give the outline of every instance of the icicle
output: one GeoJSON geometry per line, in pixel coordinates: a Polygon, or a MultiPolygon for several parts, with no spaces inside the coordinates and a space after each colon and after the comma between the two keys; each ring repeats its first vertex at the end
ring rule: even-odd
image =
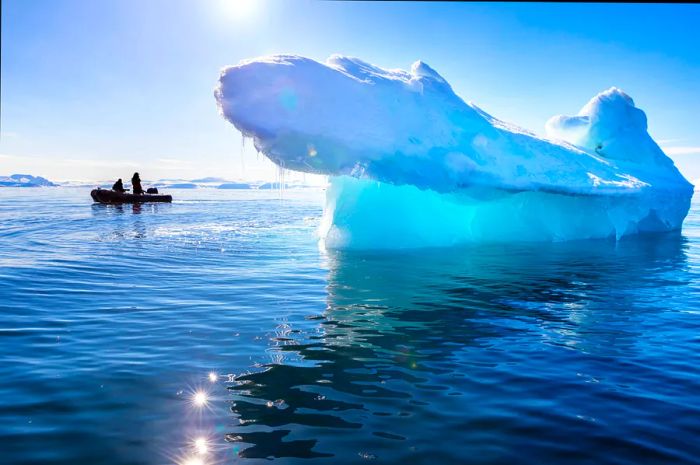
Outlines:
{"type": "Polygon", "coordinates": [[[283,166],[279,165],[279,183],[278,187],[279,191],[279,195],[280,199],[283,199],[284,195],[285,170],[283,166]]]}
{"type": "Polygon", "coordinates": [[[246,136],[242,134],[241,139],[241,150],[240,154],[241,168],[241,178],[245,180],[245,154],[246,140],[246,136]]]}
{"type": "Polygon", "coordinates": [[[285,184],[286,172],[287,171],[284,166],[284,162],[280,159],[280,163],[278,166],[278,182],[279,182],[278,186],[280,199],[284,198],[284,194],[286,186],[285,184]]]}

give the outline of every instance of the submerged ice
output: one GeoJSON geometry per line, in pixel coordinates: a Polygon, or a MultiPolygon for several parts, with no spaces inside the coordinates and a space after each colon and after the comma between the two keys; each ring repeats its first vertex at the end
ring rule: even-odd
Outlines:
{"type": "Polygon", "coordinates": [[[471,241],[552,241],[623,236],[643,232],[679,230],[688,210],[693,189],[647,132],[646,114],[620,89],[612,88],[592,98],[576,116],[555,116],[546,123],[547,139],[499,120],[457,96],[445,79],[423,62],[414,63],[410,71],[382,69],[351,57],[333,56],[323,63],[297,56],[271,56],[243,62],[223,70],[215,94],[222,115],[246,136],[253,138],[256,148],[282,168],[330,176],[322,233],[327,247],[383,248],[451,245],[471,241]]]}

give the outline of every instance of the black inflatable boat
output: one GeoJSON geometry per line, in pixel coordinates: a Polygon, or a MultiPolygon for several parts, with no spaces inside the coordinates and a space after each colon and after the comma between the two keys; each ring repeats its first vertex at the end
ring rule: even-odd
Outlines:
{"type": "Polygon", "coordinates": [[[98,188],[91,191],[91,196],[95,202],[108,204],[131,203],[162,202],[172,202],[172,195],[154,194],[146,194],[138,195],[127,193],[122,193],[111,190],[98,188]]]}

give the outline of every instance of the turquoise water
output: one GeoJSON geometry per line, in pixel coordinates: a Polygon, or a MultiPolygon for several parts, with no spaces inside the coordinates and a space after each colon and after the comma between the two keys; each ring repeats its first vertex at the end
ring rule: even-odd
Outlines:
{"type": "Polygon", "coordinates": [[[91,204],[88,190],[72,188],[26,189],[0,189],[0,446],[3,464],[172,464],[275,463],[576,464],[700,463],[700,204],[694,203],[682,234],[559,244],[481,246],[386,253],[321,252],[314,236],[323,203],[322,193],[287,191],[281,201],[277,192],[193,190],[174,191],[174,204],[117,207],[91,204]]]}

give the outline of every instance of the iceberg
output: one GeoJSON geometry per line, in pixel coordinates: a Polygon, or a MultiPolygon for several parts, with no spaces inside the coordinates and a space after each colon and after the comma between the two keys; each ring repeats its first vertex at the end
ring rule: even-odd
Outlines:
{"type": "Polygon", "coordinates": [[[281,168],[330,176],[321,235],[327,248],[383,248],[444,246],[477,241],[557,241],[624,236],[639,233],[679,230],[688,211],[693,188],[649,135],[646,116],[625,93],[614,87],[593,97],[576,116],[555,116],[546,123],[546,138],[500,120],[458,96],[447,81],[423,61],[415,62],[409,71],[384,69],[355,58],[333,55],[323,63],[299,56],[276,55],[248,60],[223,69],[214,93],[220,113],[245,136],[253,139],[256,148],[281,168]]]}
{"type": "Polygon", "coordinates": [[[0,176],[0,187],[54,187],[58,185],[40,176],[34,176],[26,174],[14,174],[9,176],[0,176]]]}

